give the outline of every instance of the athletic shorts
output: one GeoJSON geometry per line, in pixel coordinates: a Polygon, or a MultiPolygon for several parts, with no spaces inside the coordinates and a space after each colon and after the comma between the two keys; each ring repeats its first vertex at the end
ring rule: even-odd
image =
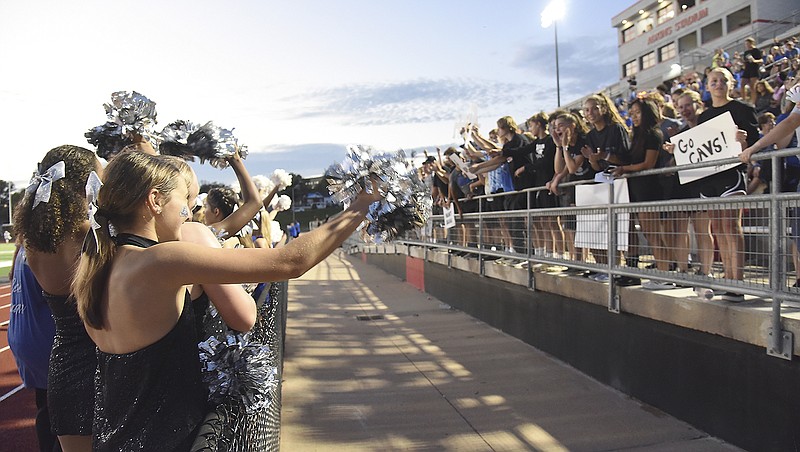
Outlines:
{"type": "Polygon", "coordinates": [[[744,173],[737,167],[704,178],[699,191],[701,198],[725,197],[737,195],[746,195],[746,182],[744,173]]]}

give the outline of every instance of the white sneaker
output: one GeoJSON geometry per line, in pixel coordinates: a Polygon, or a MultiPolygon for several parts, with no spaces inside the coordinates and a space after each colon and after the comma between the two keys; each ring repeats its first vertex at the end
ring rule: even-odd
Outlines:
{"type": "Polygon", "coordinates": [[[709,288],[698,287],[694,287],[694,291],[699,298],[702,298],[707,300],[711,300],[714,296],[715,295],[713,290],[709,288]]]}
{"type": "Polygon", "coordinates": [[[604,273],[601,273],[596,276],[597,277],[592,278],[593,280],[598,282],[605,283],[609,281],[609,277],[608,274],[604,273]]]}
{"type": "Polygon", "coordinates": [[[671,282],[651,280],[642,284],[642,288],[649,290],[662,290],[675,289],[675,284],[671,282]]]}

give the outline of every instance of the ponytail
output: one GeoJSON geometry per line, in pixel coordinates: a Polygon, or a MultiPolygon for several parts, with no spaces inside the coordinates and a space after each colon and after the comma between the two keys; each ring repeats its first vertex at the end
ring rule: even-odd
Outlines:
{"type": "Polygon", "coordinates": [[[172,163],[141,152],[125,152],[117,155],[104,170],[104,178],[106,184],[99,189],[96,208],[92,208],[92,226],[85,239],[80,261],[72,286],[72,292],[76,299],[79,314],[86,325],[96,329],[103,329],[105,322],[106,306],[103,302],[103,296],[107,288],[111,263],[114,258],[116,250],[114,239],[117,227],[122,230],[133,225],[150,190],[155,189],[168,197],[178,184],[184,182],[179,169],[172,163]]]}
{"type": "Polygon", "coordinates": [[[78,312],[84,323],[95,329],[102,329],[104,325],[105,308],[101,301],[103,292],[107,283],[110,265],[115,254],[116,247],[110,231],[113,227],[104,211],[99,209],[94,218],[101,227],[88,232],[84,241],[81,257],[72,287],[72,292],[76,299],[78,312]]]}

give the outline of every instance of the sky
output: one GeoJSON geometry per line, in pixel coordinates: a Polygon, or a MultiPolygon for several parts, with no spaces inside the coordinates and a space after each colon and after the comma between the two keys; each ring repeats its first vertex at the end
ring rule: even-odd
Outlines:
{"type": "MultiPolygon", "coordinates": [[[[542,29],[540,17],[546,1],[432,0],[305,0],[283,1],[251,0],[26,1],[0,0],[0,124],[4,138],[0,179],[12,181],[22,188],[46,151],[63,143],[90,147],[83,135],[87,130],[106,121],[103,105],[114,91],[138,91],[157,103],[157,131],[178,118],[200,123],[211,120],[234,133],[251,154],[245,162],[252,174],[269,174],[277,167],[306,176],[321,175],[330,164],[343,158],[346,144],[365,144],[384,151],[433,149],[456,142],[455,127],[472,118],[488,131],[500,116],[511,115],[519,122],[541,110],[552,110],[556,105],[554,28],[542,29]]],[[[611,27],[611,18],[632,4],[632,0],[565,0],[566,15],[557,25],[562,105],[619,80],[616,31],[611,27]]],[[[236,180],[232,172],[194,164],[201,180],[228,182],[236,180]]]]}

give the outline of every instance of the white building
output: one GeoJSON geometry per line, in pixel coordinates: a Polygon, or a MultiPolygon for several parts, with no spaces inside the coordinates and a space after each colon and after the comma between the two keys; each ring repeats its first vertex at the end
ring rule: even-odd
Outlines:
{"type": "MultiPolygon", "coordinates": [[[[651,89],[666,80],[670,80],[691,69],[701,71],[708,66],[715,49],[722,47],[732,56],[734,51],[743,51],[745,38],[752,36],[760,48],[776,39],[780,39],[800,33],[800,0],[639,0],[612,18],[610,23],[618,32],[619,82],[607,89],[614,96],[627,93],[630,88],[628,80],[632,78],[636,79],[638,89],[651,89]]],[[[570,107],[580,106],[582,99],[572,103],[570,107]]]]}

